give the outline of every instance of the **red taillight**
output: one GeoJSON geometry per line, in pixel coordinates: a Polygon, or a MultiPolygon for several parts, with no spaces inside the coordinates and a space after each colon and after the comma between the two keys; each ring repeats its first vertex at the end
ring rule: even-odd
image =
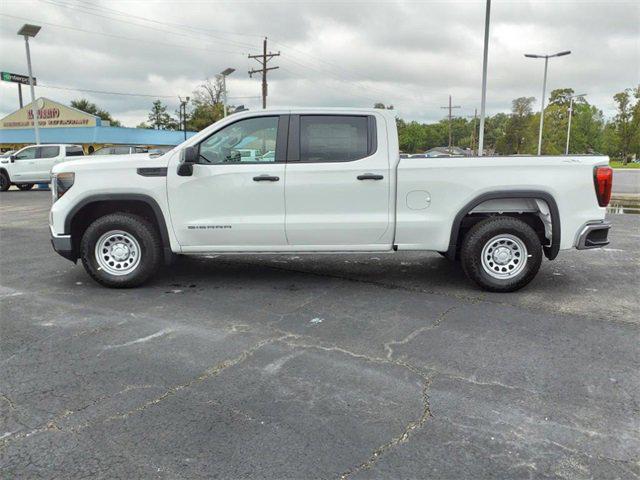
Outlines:
{"type": "Polygon", "coordinates": [[[599,206],[606,207],[609,203],[611,196],[612,189],[613,171],[611,167],[607,166],[599,166],[594,168],[594,182],[596,194],[598,200],[599,206]]]}

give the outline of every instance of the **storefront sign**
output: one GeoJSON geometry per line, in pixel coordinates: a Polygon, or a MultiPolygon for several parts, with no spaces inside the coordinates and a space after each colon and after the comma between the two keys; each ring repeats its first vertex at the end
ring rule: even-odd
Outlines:
{"type": "Polygon", "coordinates": [[[95,116],[89,114],[44,98],[40,98],[36,100],[35,116],[31,104],[27,105],[23,108],[7,116],[0,121],[0,129],[16,129],[33,128],[34,124],[34,116],[38,117],[38,127],[43,128],[80,127],[95,127],[97,123],[95,116]]]}

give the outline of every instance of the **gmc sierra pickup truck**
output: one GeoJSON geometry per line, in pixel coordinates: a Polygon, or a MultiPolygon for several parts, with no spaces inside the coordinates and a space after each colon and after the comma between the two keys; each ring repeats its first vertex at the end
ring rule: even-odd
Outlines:
{"type": "Polygon", "coordinates": [[[52,177],[53,204],[49,215],[53,247],[59,254],[75,262],[80,258],[88,274],[106,287],[133,287],[147,281],[164,261],[169,263],[175,254],[260,253],[437,251],[451,260],[460,260],[466,275],[484,289],[501,292],[514,291],[528,284],[538,272],[543,256],[553,260],[561,249],[585,249],[606,246],[610,225],[604,218],[613,183],[607,156],[400,158],[394,113],[372,109],[309,109],[269,110],[237,113],[217,122],[160,157],[133,156],[86,157],[54,166],[52,177]]]}

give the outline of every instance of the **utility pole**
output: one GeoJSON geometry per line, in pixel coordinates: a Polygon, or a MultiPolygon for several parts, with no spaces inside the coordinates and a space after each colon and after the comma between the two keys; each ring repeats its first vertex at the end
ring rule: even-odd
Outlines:
{"type": "Polygon", "coordinates": [[[266,109],[267,87],[267,72],[270,70],[274,70],[279,68],[278,66],[272,67],[267,67],[268,61],[275,57],[280,55],[280,52],[276,53],[267,52],[267,37],[265,37],[263,41],[263,53],[260,55],[248,55],[248,58],[257,60],[260,64],[262,68],[258,69],[253,69],[248,72],[251,79],[253,74],[260,73],[262,74],[262,108],[266,109]]]}
{"type": "Polygon", "coordinates": [[[566,142],[565,155],[569,155],[569,145],[571,129],[571,124],[573,112],[574,99],[578,98],[583,99],[588,94],[581,94],[575,95],[570,96],[570,103],[568,111],[568,119],[567,138],[566,142]]]}
{"type": "Polygon", "coordinates": [[[472,141],[472,153],[477,156],[476,149],[476,127],[477,113],[477,109],[478,108],[474,109],[474,114],[473,116],[469,115],[468,118],[473,118],[472,141]]]}
{"type": "Polygon", "coordinates": [[[186,127],[186,116],[187,118],[186,107],[188,100],[189,102],[189,97],[187,96],[184,101],[179,95],[180,105],[180,125],[184,133],[184,140],[188,139],[187,138],[186,127]]]}
{"type": "Polygon", "coordinates": [[[483,156],[484,146],[484,131],[485,121],[486,101],[487,79],[488,51],[489,36],[490,20],[491,0],[486,0],[485,19],[484,41],[483,58],[482,88],[481,99],[480,127],[479,130],[479,139],[478,156],[483,156]]]}
{"type": "Polygon", "coordinates": [[[462,107],[460,106],[452,106],[452,98],[450,94],[449,97],[449,102],[448,106],[440,107],[440,108],[444,109],[448,109],[449,136],[448,145],[448,151],[451,155],[452,147],[452,109],[458,109],[462,107]]]}

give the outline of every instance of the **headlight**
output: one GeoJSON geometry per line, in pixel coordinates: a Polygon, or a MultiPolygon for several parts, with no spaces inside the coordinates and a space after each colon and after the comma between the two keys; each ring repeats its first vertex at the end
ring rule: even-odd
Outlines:
{"type": "Polygon", "coordinates": [[[75,174],[72,172],[61,172],[63,173],[54,174],[52,175],[51,188],[53,199],[54,202],[60,198],[73,186],[75,178],[75,174]]]}

